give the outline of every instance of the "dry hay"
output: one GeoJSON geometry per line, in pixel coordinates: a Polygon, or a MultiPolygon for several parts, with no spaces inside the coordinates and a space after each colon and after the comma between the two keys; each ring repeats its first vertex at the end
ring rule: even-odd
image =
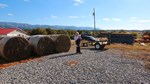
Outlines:
{"type": "Polygon", "coordinates": [[[30,36],[26,37],[26,39],[28,40],[32,37],[30,36]]]}
{"type": "Polygon", "coordinates": [[[30,56],[30,50],[31,52],[30,47],[28,42],[25,38],[19,37],[4,37],[4,38],[0,40],[0,57],[1,57],[6,60],[9,61],[14,61],[23,59],[28,58],[29,54],[30,56]]]}
{"type": "Polygon", "coordinates": [[[32,51],[34,55],[42,56],[47,55],[54,53],[54,43],[52,39],[47,36],[43,35],[38,35],[30,37],[29,42],[31,46],[32,51]]]}
{"type": "Polygon", "coordinates": [[[149,44],[145,44],[148,46],[142,46],[139,44],[135,43],[134,45],[123,44],[119,44],[115,43],[117,44],[112,44],[106,47],[116,49],[129,50],[139,51],[143,51],[150,52],[150,48],[149,44]]]}
{"type": "Polygon", "coordinates": [[[68,66],[73,67],[78,64],[79,64],[79,61],[73,60],[69,61],[67,63],[68,66]]]}
{"type": "Polygon", "coordinates": [[[0,40],[4,38],[0,37],[0,40]]]}
{"type": "Polygon", "coordinates": [[[66,35],[62,34],[52,34],[54,35],[50,35],[50,39],[51,37],[54,42],[55,46],[55,51],[58,53],[64,52],[68,52],[70,50],[71,46],[71,42],[70,38],[66,35]]]}
{"type": "Polygon", "coordinates": [[[80,42],[81,46],[82,47],[88,47],[89,43],[87,40],[81,40],[81,44],[80,42]]]}
{"type": "Polygon", "coordinates": [[[0,37],[0,40],[4,38],[5,37],[0,37]]]}

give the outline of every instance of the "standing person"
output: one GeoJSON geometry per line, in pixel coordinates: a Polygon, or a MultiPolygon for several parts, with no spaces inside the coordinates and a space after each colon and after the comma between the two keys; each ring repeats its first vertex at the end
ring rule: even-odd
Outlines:
{"type": "Polygon", "coordinates": [[[80,49],[80,45],[81,37],[79,34],[79,32],[76,32],[75,37],[74,35],[74,39],[76,44],[76,53],[82,54],[80,49]]]}

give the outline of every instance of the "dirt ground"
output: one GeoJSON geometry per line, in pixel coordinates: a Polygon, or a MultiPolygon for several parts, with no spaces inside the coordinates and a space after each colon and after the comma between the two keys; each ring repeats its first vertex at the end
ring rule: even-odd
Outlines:
{"type": "Polygon", "coordinates": [[[123,53],[123,55],[122,56],[126,58],[133,59],[137,59],[143,61],[145,65],[145,68],[150,70],[150,43],[146,43],[145,45],[147,46],[144,46],[138,43],[133,44],[135,45],[120,44],[112,44],[106,47],[106,48],[113,49],[117,49],[122,51],[123,53]]]}
{"type": "MultiPolygon", "coordinates": [[[[120,44],[114,44],[108,45],[104,48],[107,49],[115,49],[120,50],[124,53],[123,54],[122,56],[126,58],[132,59],[136,59],[144,61],[145,65],[146,68],[149,69],[150,69],[150,43],[147,43],[146,46],[143,46],[137,43],[133,44],[135,45],[120,44]]],[[[2,59],[0,59],[0,69],[6,68],[12,66],[14,66],[21,63],[26,63],[33,60],[39,61],[42,60],[41,57],[36,57],[38,58],[31,58],[24,60],[14,62],[8,63],[2,59]]],[[[70,45],[72,45],[69,52],[75,52],[75,45],[74,41],[71,41],[72,44],[70,45]]],[[[85,48],[95,48],[92,46],[88,47],[85,48]]]]}

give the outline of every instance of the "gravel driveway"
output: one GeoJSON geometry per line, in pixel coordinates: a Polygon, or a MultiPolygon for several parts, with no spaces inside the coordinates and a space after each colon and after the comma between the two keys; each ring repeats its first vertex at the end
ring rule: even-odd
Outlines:
{"type": "Polygon", "coordinates": [[[15,66],[0,70],[0,84],[107,84],[150,84],[150,71],[144,68],[143,63],[142,61],[139,61],[135,59],[131,59],[123,58],[122,55],[123,55],[121,51],[112,49],[101,51],[86,49],[82,49],[83,54],[75,54],[72,52],[56,54],[43,57],[39,60],[34,60],[27,63],[21,64],[15,66]]]}

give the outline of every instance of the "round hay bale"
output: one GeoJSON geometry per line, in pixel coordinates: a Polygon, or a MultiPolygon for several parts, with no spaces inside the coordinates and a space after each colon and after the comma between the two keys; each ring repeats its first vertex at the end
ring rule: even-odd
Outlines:
{"type": "Polygon", "coordinates": [[[4,38],[5,37],[0,37],[0,40],[4,38]]]}
{"type": "Polygon", "coordinates": [[[0,37],[0,40],[4,38],[0,37]]]}
{"type": "Polygon", "coordinates": [[[54,42],[55,46],[55,51],[58,53],[64,52],[68,52],[70,49],[71,45],[71,41],[69,37],[67,35],[63,34],[52,34],[54,35],[50,35],[50,36],[54,42]]]}
{"type": "Polygon", "coordinates": [[[29,44],[29,43],[25,38],[19,37],[4,37],[4,38],[0,40],[0,56],[6,60],[9,61],[15,61],[24,59],[29,57],[30,56],[30,52],[31,50],[29,44]]]}
{"type": "Polygon", "coordinates": [[[43,35],[38,35],[30,37],[29,42],[31,46],[33,54],[36,55],[41,56],[48,55],[54,53],[54,43],[52,39],[47,36],[43,35]]]}
{"type": "Polygon", "coordinates": [[[29,36],[24,38],[28,39],[26,40],[29,40],[31,36],[29,36]]]}

